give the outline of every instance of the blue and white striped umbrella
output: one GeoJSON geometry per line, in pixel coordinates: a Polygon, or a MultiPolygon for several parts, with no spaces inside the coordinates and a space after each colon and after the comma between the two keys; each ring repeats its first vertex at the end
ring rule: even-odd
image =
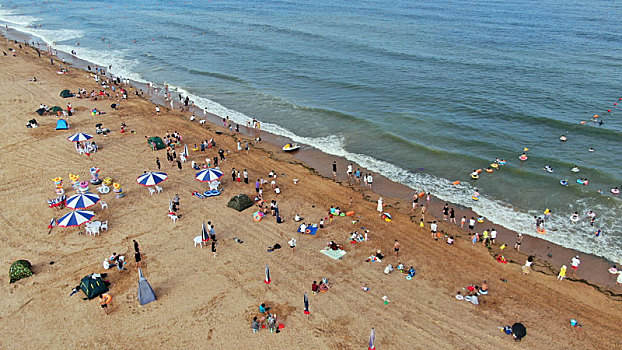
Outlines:
{"type": "Polygon", "coordinates": [[[91,211],[77,210],[69,213],[58,219],[58,226],[63,227],[79,226],[89,221],[93,218],[94,214],[95,213],[91,211]]]}
{"type": "Polygon", "coordinates": [[[68,138],[68,141],[75,142],[80,142],[88,140],[93,138],[93,136],[85,133],[76,133],[68,138]]]}
{"type": "Polygon", "coordinates": [[[218,169],[212,168],[208,168],[210,169],[205,169],[195,174],[196,179],[202,182],[208,182],[220,179],[223,175],[223,173],[218,169]]]}
{"type": "Polygon", "coordinates": [[[90,207],[96,204],[100,199],[98,195],[93,193],[87,192],[88,193],[78,194],[74,195],[68,198],[66,202],[66,206],[72,209],[85,209],[90,207]]]}
{"type": "Polygon", "coordinates": [[[168,178],[167,174],[163,172],[148,172],[136,178],[137,183],[144,186],[154,186],[164,181],[168,178]]]}

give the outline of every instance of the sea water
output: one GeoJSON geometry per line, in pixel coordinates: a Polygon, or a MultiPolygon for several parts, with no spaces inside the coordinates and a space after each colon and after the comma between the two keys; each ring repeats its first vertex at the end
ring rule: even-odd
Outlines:
{"type": "Polygon", "coordinates": [[[522,233],[536,235],[531,218],[549,208],[554,212],[543,239],[615,260],[622,258],[622,201],[609,190],[622,184],[622,29],[622,5],[612,1],[535,1],[519,2],[468,0],[457,2],[391,1],[163,1],[0,1],[0,22],[28,33],[65,52],[76,51],[78,56],[124,77],[174,87],[174,94],[190,95],[198,106],[242,124],[254,117],[263,122],[263,128],[334,155],[343,156],[393,180],[475,210],[495,222],[522,233]],[[478,181],[468,179],[472,169],[484,169],[498,157],[506,159],[508,164],[492,174],[482,173],[478,181]],[[595,227],[591,227],[584,215],[589,209],[598,213],[595,227]],[[576,210],[585,217],[580,224],[571,224],[569,217],[576,210]],[[525,147],[529,148],[527,162],[517,160],[525,147]],[[470,199],[475,187],[482,195],[477,203],[470,199]],[[577,185],[576,178],[589,178],[589,186],[577,185]],[[543,171],[545,164],[554,167],[554,174],[543,171]],[[577,174],[569,172],[575,164],[582,170],[577,174]],[[571,183],[565,188],[558,183],[564,178],[571,183]],[[604,234],[594,238],[595,229],[602,228],[604,234]],[[564,144],[558,140],[563,133],[569,138],[564,144]],[[596,114],[603,125],[591,122],[596,114]]]}

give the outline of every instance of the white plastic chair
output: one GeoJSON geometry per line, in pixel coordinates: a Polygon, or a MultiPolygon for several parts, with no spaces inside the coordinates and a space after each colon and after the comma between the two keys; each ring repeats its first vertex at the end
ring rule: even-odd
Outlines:
{"type": "Polygon", "coordinates": [[[197,236],[193,238],[194,244],[195,249],[198,244],[202,249],[203,247],[203,245],[202,236],[197,236]]]}
{"type": "Polygon", "coordinates": [[[163,190],[163,188],[157,185],[154,186],[157,192],[157,193],[161,193],[163,190]]]}
{"type": "Polygon", "coordinates": [[[104,201],[100,200],[100,204],[103,211],[103,209],[108,209],[108,204],[104,201]]]}
{"type": "Polygon", "coordinates": [[[178,216],[173,214],[168,214],[168,215],[174,223],[175,222],[176,222],[178,218],[178,216]]]}
{"type": "Polygon", "coordinates": [[[102,230],[106,230],[107,232],[108,228],[108,221],[104,221],[102,222],[101,223],[100,229],[102,230]]]}
{"type": "Polygon", "coordinates": [[[156,193],[155,189],[151,188],[153,187],[148,187],[148,189],[150,193],[150,195],[152,195],[156,193]]]}

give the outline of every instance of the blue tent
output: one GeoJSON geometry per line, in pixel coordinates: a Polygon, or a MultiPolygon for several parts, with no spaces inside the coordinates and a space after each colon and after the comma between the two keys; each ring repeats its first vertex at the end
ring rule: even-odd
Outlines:
{"type": "Polygon", "coordinates": [[[62,119],[59,119],[57,122],[56,126],[56,130],[65,130],[69,129],[69,126],[66,120],[62,119]]]}

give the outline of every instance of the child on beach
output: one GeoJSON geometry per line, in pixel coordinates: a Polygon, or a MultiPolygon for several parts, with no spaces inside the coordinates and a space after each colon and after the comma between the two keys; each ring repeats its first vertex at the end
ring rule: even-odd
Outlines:
{"type": "Polygon", "coordinates": [[[567,269],[566,265],[562,265],[562,266],[558,275],[557,279],[558,281],[562,281],[565,278],[567,269]]]}
{"type": "Polygon", "coordinates": [[[463,228],[465,223],[466,223],[466,216],[463,216],[461,220],[461,223],[460,228],[463,228]]]}

